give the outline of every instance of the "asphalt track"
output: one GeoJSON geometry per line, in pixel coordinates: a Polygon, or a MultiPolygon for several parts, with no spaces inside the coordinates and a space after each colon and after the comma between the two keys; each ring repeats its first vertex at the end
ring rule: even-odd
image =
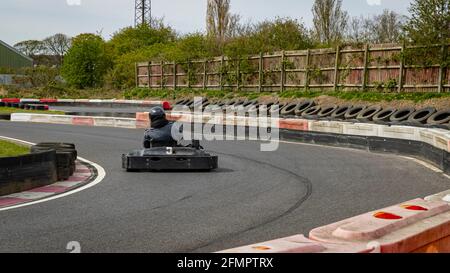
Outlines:
{"type": "Polygon", "coordinates": [[[204,143],[205,148],[220,155],[220,170],[210,173],[126,173],[121,168],[121,154],[140,147],[143,130],[0,122],[0,135],[36,142],[47,141],[75,142],[81,156],[102,166],[106,172],[105,180],[94,187],[67,197],[23,208],[0,212],[0,252],[66,252],[67,242],[80,241],[83,252],[211,252],[300,233],[307,234],[311,229],[366,212],[449,189],[450,183],[448,179],[413,161],[392,155],[374,154],[362,151],[297,144],[282,144],[276,153],[260,153],[258,143],[241,141],[204,143]]]}

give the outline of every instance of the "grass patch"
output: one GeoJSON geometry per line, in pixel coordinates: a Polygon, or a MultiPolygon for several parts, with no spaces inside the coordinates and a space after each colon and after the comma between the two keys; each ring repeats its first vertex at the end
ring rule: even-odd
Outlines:
{"type": "Polygon", "coordinates": [[[28,147],[20,145],[5,141],[1,140],[0,141],[0,158],[3,157],[13,157],[22,155],[30,153],[30,149],[28,147]]]}
{"type": "Polygon", "coordinates": [[[52,111],[34,110],[27,110],[15,108],[7,107],[0,107],[0,114],[5,114],[20,113],[24,113],[43,114],[64,115],[65,113],[61,111],[52,111]]]}

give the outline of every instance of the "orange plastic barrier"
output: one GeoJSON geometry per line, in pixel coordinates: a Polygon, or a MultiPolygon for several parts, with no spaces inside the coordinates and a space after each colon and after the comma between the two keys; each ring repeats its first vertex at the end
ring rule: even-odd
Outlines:
{"type": "Polygon", "coordinates": [[[421,199],[417,199],[400,205],[390,207],[382,210],[369,213],[323,227],[315,229],[310,232],[310,238],[317,241],[327,243],[358,245],[362,247],[366,246],[367,249],[378,245],[382,253],[405,253],[412,252],[421,248],[450,236],[450,206],[447,202],[433,201],[426,201],[421,199]]]}
{"type": "Polygon", "coordinates": [[[280,119],[279,124],[280,129],[287,129],[301,131],[308,131],[309,129],[309,125],[308,121],[304,120],[292,119],[280,119]]]}

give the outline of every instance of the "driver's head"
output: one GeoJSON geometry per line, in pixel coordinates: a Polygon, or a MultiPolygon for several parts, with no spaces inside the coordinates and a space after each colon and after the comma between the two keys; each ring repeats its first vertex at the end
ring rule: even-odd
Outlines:
{"type": "Polygon", "coordinates": [[[161,107],[155,107],[150,110],[150,118],[152,122],[154,122],[162,120],[166,120],[166,115],[165,110],[161,107]]]}

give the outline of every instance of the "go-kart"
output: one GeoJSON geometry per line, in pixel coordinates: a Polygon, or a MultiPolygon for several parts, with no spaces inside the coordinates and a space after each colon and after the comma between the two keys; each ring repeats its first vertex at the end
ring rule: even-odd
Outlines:
{"type": "Polygon", "coordinates": [[[191,145],[186,146],[182,146],[175,142],[171,143],[161,143],[156,146],[152,145],[148,148],[131,152],[131,153],[122,155],[122,166],[127,172],[150,171],[210,171],[218,168],[218,156],[214,156],[205,152],[199,141],[194,140],[191,145]]]}

